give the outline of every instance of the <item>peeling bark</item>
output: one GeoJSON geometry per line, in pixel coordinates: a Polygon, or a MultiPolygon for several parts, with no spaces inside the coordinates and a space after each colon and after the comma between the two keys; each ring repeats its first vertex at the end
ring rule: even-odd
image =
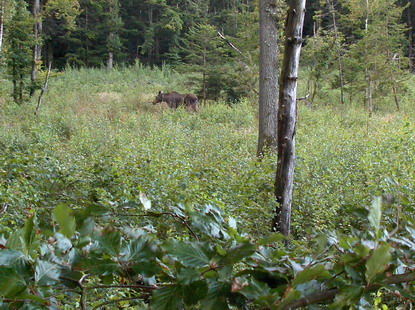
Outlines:
{"type": "Polygon", "coordinates": [[[272,225],[272,230],[280,232],[287,236],[290,234],[292,194],[293,190],[295,155],[295,139],[297,115],[297,109],[296,98],[299,64],[302,41],[302,34],[305,12],[305,6],[306,0],[290,0],[288,14],[286,25],[286,34],[285,51],[280,80],[279,108],[278,113],[278,155],[277,170],[275,184],[275,194],[278,204],[272,225]]]}

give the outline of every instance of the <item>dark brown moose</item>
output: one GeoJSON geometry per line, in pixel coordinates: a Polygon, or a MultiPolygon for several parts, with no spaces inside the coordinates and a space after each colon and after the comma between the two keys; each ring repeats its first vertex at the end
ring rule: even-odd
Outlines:
{"type": "Polygon", "coordinates": [[[196,95],[192,94],[182,94],[175,92],[165,93],[162,91],[160,91],[153,102],[154,105],[161,102],[166,102],[169,107],[173,109],[177,109],[180,105],[184,105],[186,107],[190,108],[193,112],[198,112],[198,98],[196,95]]]}

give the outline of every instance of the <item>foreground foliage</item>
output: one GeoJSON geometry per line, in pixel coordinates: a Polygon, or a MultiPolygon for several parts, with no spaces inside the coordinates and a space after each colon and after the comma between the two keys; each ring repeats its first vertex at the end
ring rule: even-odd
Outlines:
{"type": "Polygon", "coordinates": [[[222,307],[251,308],[284,307],[293,300],[309,294],[322,298],[327,303],[335,302],[360,303],[362,307],[386,304],[393,308],[410,302],[406,299],[414,288],[395,284],[397,274],[404,274],[413,270],[414,174],[415,130],[410,97],[403,101],[401,112],[392,114],[385,107],[370,118],[358,107],[352,105],[336,108],[316,104],[311,108],[299,104],[298,150],[293,211],[293,238],[290,249],[285,250],[278,235],[261,239],[269,234],[271,213],[275,208],[272,185],[275,172],[275,158],[266,155],[260,163],[255,156],[257,137],[256,112],[251,101],[231,106],[220,103],[202,106],[199,114],[171,110],[150,104],[159,90],[186,92],[185,77],[167,68],[153,70],[138,65],[114,70],[69,70],[53,76],[38,117],[33,116],[35,104],[15,105],[9,97],[11,84],[0,84],[0,245],[2,278],[9,279],[0,285],[3,307],[27,307],[92,308],[117,299],[119,307],[173,307],[218,309],[222,307]],[[366,210],[374,196],[385,196],[382,225],[378,224],[380,213],[366,210]]]}
{"type": "Polygon", "coordinates": [[[24,227],[1,239],[0,261],[2,282],[0,286],[3,307],[38,309],[73,307],[84,309],[97,309],[102,306],[119,304],[145,308],[170,310],[197,307],[204,309],[228,309],[232,306],[242,309],[293,309],[320,302],[331,305],[335,309],[358,305],[359,309],[373,309],[374,291],[384,288],[399,297],[398,304],[409,304],[415,299],[414,288],[403,283],[415,280],[415,223],[414,218],[390,232],[382,222],[382,204],[380,198],[375,199],[368,211],[368,223],[364,231],[354,230],[352,234],[328,233],[317,236],[309,247],[313,249],[302,252],[284,250],[281,246],[282,235],[275,234],[258,241],[238,232],[235,219],[224,216],[223,210],[210,205],[197,209],[180,206],[171,208],[169,212],[161,212],[152,209],[150,201],[142,193],[140,205],[130,204],[124,215],[140,217],[141,226],[116,225],[112,222],[113,210],[97,203],[76,211],[62,203],[53,210],[55,221],[51,230],[39,230],[35,215],[28,218],[24,227]],[[160,238],[154,224],[162,217],[171,217],[171,238],[160,238]]]}

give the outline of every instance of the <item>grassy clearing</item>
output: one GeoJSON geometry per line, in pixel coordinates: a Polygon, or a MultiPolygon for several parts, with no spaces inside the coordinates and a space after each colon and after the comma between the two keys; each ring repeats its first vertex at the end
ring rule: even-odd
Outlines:
{"type": "MultiPolygon", "coordinates": [[[[0,102],[0,206],[7,206],[7,214],[1,218],[2,229],[7,231],[22,223],[26,214],[37,211],[46,225],[51,209],[61,202],[76,208],[92,203],[101,204],[122,210],[129,201],[136,201],[142,191],[152,200],[154,208],[167,209],[177,204],[215,204],[228,211],[243,227],[256,236],[267,234],[270,226],[270,217],[275,206],[272,193],[275,158],[269,156],[259,163],[255,157],[257,133],[256,103],[247,101],[231,107],[218,103],[203,107],[198,115],[182,110],[172,111],[162,105],[153,106],[151,102],[158,90],[188,91],[185,78],[168,69],[152,70],[138,65],[131,68],[121,68],[111,71],[93,69],[69,70],[53,78],[38,119],[33,115],[34,103],[18,106],[2,98],[0,102]]],[[[414,119],[409,112],[409,102],[402,111],[391,113],[388,107],[369,119],[361,107],[337,107],[318,105],[310,109],[300,105],[297,145],[298,152],[293,220],[293,228],[297,237],[303,237],[305,232],[312,229],[348,229],[359,223],[359,214],[376,194],[394,195],[396,199],[389,212],[393,215],[395,208],[405,200],[405,208],[412,212],[415,196],[412,190],[415,179],[414,165],[415,137],[414,119]]]]}

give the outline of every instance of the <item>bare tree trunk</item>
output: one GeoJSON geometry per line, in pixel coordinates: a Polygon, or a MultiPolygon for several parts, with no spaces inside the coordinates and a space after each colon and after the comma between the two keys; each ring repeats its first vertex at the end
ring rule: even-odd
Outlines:
{"type": "Polygon", "coordinates": [[[33,28],[34,34],[35,44],[32,49],[32,65],[31,78],[30,97],[34,96],[35,92],[35,85],[37,73],[37,65],[39,58],[39,46],[37,40],[38,42],[39,34],[39,21],[37,20],[39,12],[40,12],[40,0],[34,0],[33,2],[32,15],[35,21],[33,28]]]}
{"type": "Polygon", "coordinates": [[[414,40],[414,35],[413,33],[414,29],[413,29],[415,25],[413,23],[412,13],[413,7],[414,5],[412,0],[409,0],[409,5],[406,10],[407,10],[407,14],[408,32],[409,50],[410,68],[410,72],[415,72],[415,65],[414,40]]]}
{"type": "Polygon", "coordinates": [[[291,210],[294,175],[295,153],[295,139],[297,115],[296,92],[297,92],[298,72],[301,48],[302,44],[302,34],[305,12],[305,6],[306,0],[290,0],[286,26],[286,34],[285,51],[280,80],[279,108],[278,113],[278,158],[275,185],[275,194],[278,205],[273,221],[272,230],[280,232],[287,236],[290,234],[291,216],[291,210]]]}
{"type": "MultiPolygon", "coordinates": [[[[203,72],[202,90],[203,94],[203,104],[206,105],[207,92],[206,87],[206,72],[204,71],[203,72]]],[[[206,53],[205,51],[203,54],[203,66],[204,70],[206,69],[207,60],[206,53]]]]}
{"type": "Polygon", "coordinates": [[[398,111],[400,111],[400,105],[397,89],[396,85],[393,85],[393,90],[395,102],[397,110],[398,111]]]}
{"type": "Polygon", "coordinates": [[[50,62],[48,67],[48,71],[46,76],[44,86],[42,89],[38,99],[38,103],[36,107],[35,113],[33,113],[37,116],[38,115],[44,93],[47,91],[49,79],[50,76],[52,63],[50,62]]]}
{"type": "Polygon", "coordinates": [[[113,69],[113,52],[109,52],[108,55],[107,69],[111,69],[109,70],[113,69]]]}
{"type": "Polygon", "coordinates": [[[369,74],[368,80],[367,97],[368,104],[369,116],[371,117],[373,113],[373,98],[372,94],[373,88],[373,82],[371,77],[369,74]]]}
{"type": "Polygon", "coordinates": [[[2,50],[4,34],[4,28],[5,10],[5,2],[6,1],[2,0],[0,2],[0,53],[2,50]]]}
{"type": "Polygon", "coordinates": [[[265,149],[275,152],[277,148],[278,94],[278,28],[277,13],[278,5],[276,0],[260,0],[260,68],[259,91],[259,129],[257,155],[262,156],[265,149]]]}

